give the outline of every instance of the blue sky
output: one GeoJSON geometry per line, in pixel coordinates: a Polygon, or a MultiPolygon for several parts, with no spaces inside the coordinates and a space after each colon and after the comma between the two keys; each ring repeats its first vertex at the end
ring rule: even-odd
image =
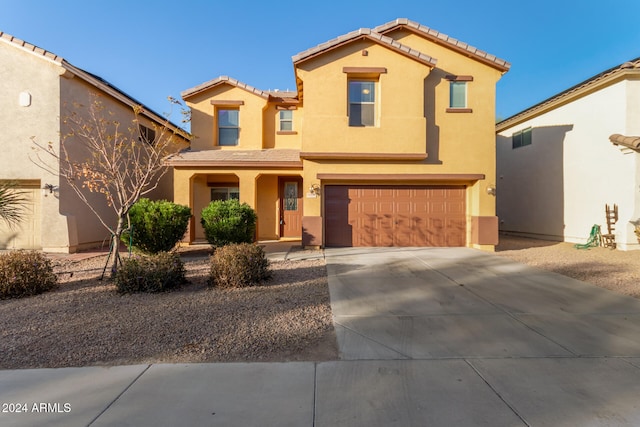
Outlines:
{"type": "MultiPolygon", "coordinates": [[[[228,75],[263,90],[295,88],[291,56],[323,42],[362,27],[371,28],[400,17],[411,19],[509,61],[513,67],[497,84],[497,117],[506,118],[602,71],[640,56],[640,0],[616,0],[606,7],[603,1],[545,0],[526,2],[495,0],[459,0],[455,2],[420,0],[326,0],[319,2],[289,2],[238,0],[125,1],[121,0],[0,0],[0,30],[62,56],[72,64],[102,77],[131,96],[159,113],[170,112],[167,96],[179,98],[180,92],[221,75],[228,75]]],[[[170,118],[177,123],[181,119],[175,112],[170,118]]]]}

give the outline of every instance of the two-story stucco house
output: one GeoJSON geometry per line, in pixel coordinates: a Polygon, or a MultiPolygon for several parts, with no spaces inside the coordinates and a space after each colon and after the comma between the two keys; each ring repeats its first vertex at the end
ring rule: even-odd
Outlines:
{"type": "Polygon", "coordinates": [[[621,250],[640,249],[634,230],[640,219],[640,147],[638,143],[640,134],[640,59],[635,59],[602,72],[497,124],[497,153],[498,189],[497,206],[501,232],[550,240],[582,243],[586,241],[594,224],[600,225],[603,233],[607,233],[605,205],[618,205],[618,220],[615,226],[615,246],[621,250]]]}
{"type": "MultiPolygon", "coordinates": [[[[108,242],[109,234],[90,210],[60,176],[46,171],[34,156],[32,137],[44,146],[50,142],[53,149],[58,152],[61,136],[70,133],[64,120],[74,111],[82,115],[98,95],[109,118],[119,120],[126,125],[134,119],[133,108],[141,104],[100,78],[69,63],[64,58],[0,31],[0,126],[3,130],[0,134],[0,180],[15,182],[28,200],[22,222],[15,228],[0,221],[0,249],[40,249],[51,252],[71,252],[108,242]]],[[[166,119],[144,107],[139,122],[140,130],[150,137],[155,131],[154,126],[165,126],[166,119]]],[[[167,173],[155,193],[149,197],[172,199],[172,175],[167,173]]],[[[95,195],[93,207],[100,212],[112,212],[101,195],[95,195]]],[[[44,158],[50,168],[57,168],[53,158],[44,158]]],[[[168,124],[173,130],[178,131],[175,125],[168,124]]],[[[114,227],[117,219],[114,215],[114,227]]],[[[185,138],[184,145],[189,145],[185,138]]]]}
{"type": "Polygon", "coordinates": [[[192,207],[195,217],[190,227],[189,243],[204,239],[199,211],[214,199],[237,198],[255,208],[258,215],[258,239],[301,238],[304,246],[470,246],[491,250],[497,242],[498,223],[495,211],[495,84],[509,68],[508,62],[419,24],[402,18],[374,28],[356,30],[299,53],[292,58],[297,88],[295,92],[262,91],[225,75],[182,92],[182,96],[192,111],[192,149],[169,162],[174,168],[174,201],[192,207]]]}

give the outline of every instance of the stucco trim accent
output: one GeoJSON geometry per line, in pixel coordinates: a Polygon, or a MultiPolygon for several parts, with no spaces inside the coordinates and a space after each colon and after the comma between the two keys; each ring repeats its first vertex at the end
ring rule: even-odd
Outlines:
{"type": "Polygon", "coordinates": [[[471,113],[474,111],[470,108],[447,108],[446,111],[448,113],[471,113]]]}
{"type": "Polygon", "coordinates": [[[244,101],[242,100],[211,100],[210,103],[214,106],[240,106],[244,105],[244,101]]]}
{"type": "Polygon", "coordinates": [[[299,133],[296,131],[277,131],[276,134],[279,135],[296,135],[299,133]]]}
{"type": "Polygon", "coordinates": [[[343,73],[352,74],[387,74],[387,67],[343,67],[343,73]]]}
{"type": "Polygon", "coordinates": [[[222,161],[200,160],[184,160],[172,159],[174,160],[169,160],[165,163],[167,166],[180,167],[224,167],[262,169],[302,169],[302,162],[293,162],[284,161],[280,162],[250,161],[243,162],[241,161],[222,161]]]}
{"type": "Polygon", "coordinates": [[[323,217],[319,216],[302,216],[302,245],[306,247],[307,246],[318,246],[318,247],[322,245],[323,226],[323,217]]]}
{"type": "Polygon", "coordinates": [[[449,81],[463,82],[472,81],[474,80],[473,76],[467,75],[447,75],[446,74],[445,79],[449,81]]]}
{"type": "Polygon", "coordinates": [[[331,173],[317,173],[316,178],[321,180],[344,181],[356,180],[359,181],[465,181],[465,182],[481,180],[485,180],[485,174],[399,174],[353,174],[331,173]]]}
{"type": "Polygon", "coordinates": [[[471,243],[481,245],[497,245],[499,242],[499,234],[498,230],[499,226],[498,216],[471,216],[471,243]]]}
{"type": "Polygon", "coordinates": [[[349,152],[351,153],[333,152],[301,152],[299,156],[303,159],[312,160],[395,160],[418,161],[426,159],[428,154],[424,153],[357,153],[349,152]]]}

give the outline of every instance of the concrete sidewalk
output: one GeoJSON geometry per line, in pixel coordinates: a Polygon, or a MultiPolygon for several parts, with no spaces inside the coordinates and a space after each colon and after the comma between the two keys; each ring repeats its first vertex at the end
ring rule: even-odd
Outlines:
{"type": "MultiPolygon", "coordinates": [[[[349,248],[325,250],[333,313],[341,360],[328,362],[193,364],[171,364],[0,371],[0,426],[173,426],[177,425],[208,426],[578,426],[640,426],[640,301],[551,273],[530,268],[495,255],[464,248],[349,248]]],[[[310,251],[278,250],[280,260],[292,256],[311,256],[310,251]]]]}

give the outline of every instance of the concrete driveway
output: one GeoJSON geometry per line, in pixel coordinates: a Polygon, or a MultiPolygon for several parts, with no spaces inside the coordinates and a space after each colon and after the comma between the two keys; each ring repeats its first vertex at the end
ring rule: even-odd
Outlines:
{"type": "MultiPolygon", "coordinates": [[[[290,426],[334,427],[339,426],[640,426],[640,301],[551,273],[533,269],[492,254],[464,248],[347,248],[325,250],[332,306],[341,360],[331,362],[170,364],[49,369],[0,370],[0,426],[8,426],[290,426]]],[[[280,260],[322,256],[322,251],[311,252],[281,251],[280,260]]]]}
{"type": "Polygon", "coordinates": [[[333,313],[341,359],[353,362],[324,363],[319,366],[317,394],[325,397],[319,400],[317,425],[482,425],[583,426],[640,425],[640,300],[624,296],[575,280],[522,265],[498,256],[466,248],[346,248],[326,250],[326,257],[333,313]]]}

